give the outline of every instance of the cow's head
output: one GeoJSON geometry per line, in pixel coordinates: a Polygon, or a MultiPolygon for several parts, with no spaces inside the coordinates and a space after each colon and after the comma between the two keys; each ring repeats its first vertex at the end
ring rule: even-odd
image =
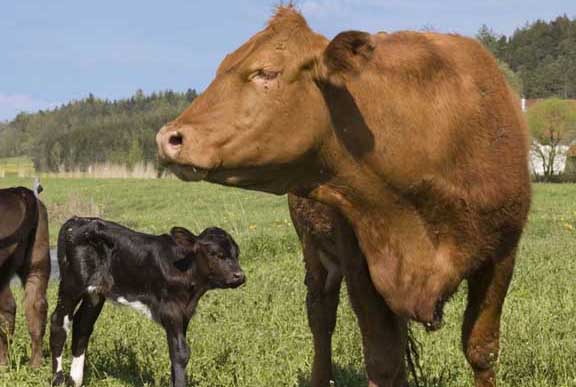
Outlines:
{"type": "Polygon", "coordinates": [[[196,274],[201,276],[211,287],[218,288],[234,288],[243,284],[246,279],[244,274],[240,266],[238,257],[239,253],[239,248],[231,236],[225,231],[216,227],[207,228],[200,235],[196,236],[186,229],[181,227],[174,227],[171,231],[172,238],[182,247],[191,251],[190,258],[178,261],[175,264],[186,269],[194,262],[196,269],[196,274]]]}
{"type": "Polygon", "coordinates": [[[206,180],[217,183],[277,193],[284,193],[309,178],[317,178],[323,169],[322,158],[323,145],[331,133],[331,112],[324,99],[322,89],[330,85],[337,87],[360,70],[370,59],[373,48],[371,35],[360,32],[348,32],[340,34],[331,42],[311,30],[302,16],[291,7],[281,7],[266,27],[223,60],[212,83],[178,118],[164,126],[157,135],[159,157],[178,177],[189,181],[206,180]]]}

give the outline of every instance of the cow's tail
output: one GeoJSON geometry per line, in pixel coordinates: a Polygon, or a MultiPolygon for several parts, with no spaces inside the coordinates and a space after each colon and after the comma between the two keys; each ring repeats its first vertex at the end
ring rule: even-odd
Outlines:
{"type": "Polygon", "coordinates": [[[406,361],[408,370],[412,377],[413,381],[413,386],[417,387],[421,387],[420,380],[423,373],[421,366],[420,358],[420,354],[422,346],[420,342],[416,338],[413,331],[411,326],[408,325],[407,343],[406,350],[406,361]]]}
{"type": "Polygon", "coordinates": [[[40,182],[38,177],[36,177],[34,178],[33,191],[36,198],[37,199],[39,199],[39,194],[44,190],[40,182]]]}

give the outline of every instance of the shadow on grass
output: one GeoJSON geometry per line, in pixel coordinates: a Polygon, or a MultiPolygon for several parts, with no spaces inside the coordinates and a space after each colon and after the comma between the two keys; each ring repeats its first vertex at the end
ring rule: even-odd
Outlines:
{"type": "MultiPolygon", "coordinates": [[[[351,386],[349,387],[361,386],[363,387],[367,385],[367,378],[363,370],[358,369],[350,366],[346,367],[341,367],[335,364],[334,369],[334,374],[335,382],[336,386],[351,386]]],[[[310,372],[301,372],[298,376],[298,387],[311,387],[310,380],[310,372]]]]}
{"type": "MultiPolygon", "coordinates": [[[[92,357],[89,361],[91,367],[87,367],[85,380],[89,381],[100,378],[99,374],[104,374],[109,377],[117,379],[127,385],[134,386],[157,385],[157,381],[155,380],[154,376],[143,364],[139,364],[138,357],[133,348],[116,344],[114,350],[109,352],[104,356],[101,355],[92,357]]],[[[167,376],[170,374],[170,369],[166,369],[167,376]]]]}
{"type": "MultiPolygon", "coordinates": [[[[367,377],[363,370],[352,367],[346,367],[344,368],[336,365],[334,368],[335,386],[350,387],[365,387],[368,383],[367,377]]],[[[432,376],[428,377],[425,375],[421,376],[417,385],[412,379],[406,387],[444,387],[450,381],[449,373],[443,373],[439,376],[432,376]]],[[[301,372],[298,377],[298,387],[311,387],[310,380],[310,374],[308,373],[301,372]]]]}

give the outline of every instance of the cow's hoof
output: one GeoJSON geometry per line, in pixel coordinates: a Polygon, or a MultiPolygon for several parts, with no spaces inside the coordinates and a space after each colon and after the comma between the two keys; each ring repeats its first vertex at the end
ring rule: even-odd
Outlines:
{"type": "Polygon", "coordinates": [[[42,366],[42,359],[40,358],[34,358],[30,360],[30,367],[34,369],[39,368],[42,366]]]}
{"type": "Polygon", "coordinates": [[[58,372],[57,372],[52,381],[52,386],[59,386],[63,384],[64,384],[65,380],[64,372],[60,371],[58,372]]]}

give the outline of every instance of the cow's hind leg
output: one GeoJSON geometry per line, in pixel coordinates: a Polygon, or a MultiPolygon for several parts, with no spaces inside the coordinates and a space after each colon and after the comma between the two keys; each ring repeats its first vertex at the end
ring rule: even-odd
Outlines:
{"type": "Polygon", "coordinates": [[[318,248],[309,244],[304,246],[304,255],[306,267],[306,276],[305,281],[307,288],[307,295],[306,302],[309,325],[313,334],[314,348],[314,356],[311,380],[311,387],[328,387],[333,378],[332,368],[331,340],[336,324],[341,278],[334,280],[327,284],[328,273],[322,264],[319,255],[325,253],[318,248]]]}
{"type": "Polygon", "coordinates": [[[31,251],[29,264],[25,265],[18,273],[25,288],[24,307],[28,328],[32,343],[32,352],[30,363],[33,368],[39,367],[42,362],[42,341],[45,333],[47,318],[48,303],[46,297],[47,286],[49,279],[51,266],[50,265],[48,230],[48,222],[45,208],[41,206],[39,212],[39,219],[33,246],[31,251]]]}
{"type": "Polygon", "coordinates": [[[52,361],[53,380],[51,385],[55,386],[63,384],[65,380],[62,364],[63,353],[64,347],[73,317],[74,311],[81,298],[78,296],[78,292],[69,292],[69,294],[63,291],[62,282],[61,283],[58,296],[58,301],[54,311],[51,316],[50,327],[50,346],[52,361]]]}
{"type": "Polygon", "coordinates": [[[351,303],[356,314],[362,335],[365,363],[370,387],[403,387],[407,385],[405,366],[405,353],[407,346],[407,322],[394,314],[387,305],[372,283],[366,262],[366,260],[358,248],[356,253],[344,257],[345,276],[351,303]]]}
{"type": "Polygon", "coordinates": [[[9,337],[13,335],[15,323],[16,304],[9,286],[7,284],[0,292],[0,366],[5,366],[8,362],[8,347],[9,337]]]}
{"type": "Polygon", "coordinates": [[[30,363],[33,368],[41,367],[42,359],[42,342],[45,332],[46,326],[48,303],[47,305],[46,292],[49,273],[41,272],[33,272],[27,275],[25,279],[25,294],[24,301],[25,315],[32,344],[32,353],[30,363]]]}
{"type": "Polygon", "coordinates": [[[468,279],[468,302],[463,325],[462,334],[463,349],[467,359],[473,370],[476,387],[496,387],[495,366],[499,350],[499,342],[500,322],[503,304],[513,272],[515,256],[513,252],[505,258],[496,263],[491,261],[483,266],[468,279]]]}
{"type": "Polygon", "coordinates": [[[104,297],[93,296],[84,296],[80,306],[74,315],[72,330],[72,353],[73,357],[71,365],[70,376],[74,386],[79,387],[82,385],[84,370],[85,357],[89,339],[93,331],[94,325],[101,311],[105,301],[104,297]]]}

